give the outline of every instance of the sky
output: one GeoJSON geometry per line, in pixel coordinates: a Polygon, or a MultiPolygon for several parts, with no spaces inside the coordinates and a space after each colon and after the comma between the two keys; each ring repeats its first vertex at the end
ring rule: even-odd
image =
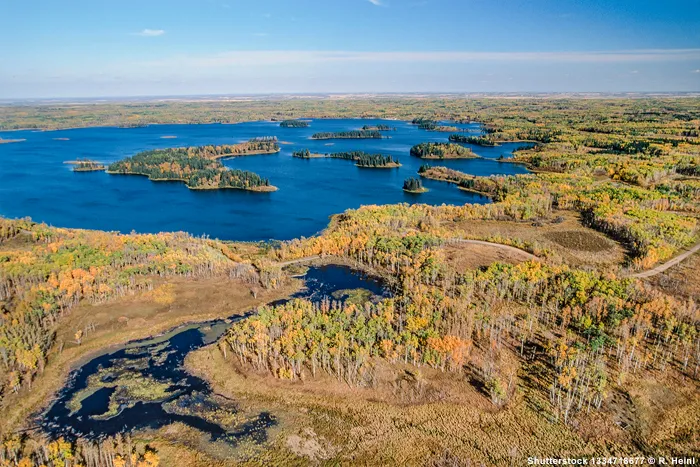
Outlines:
{"type": "Polygon", "coordinates": [[[0,0],[0,95],[1,99],[279,93],[488,92],[677,92],[700,91],[700,0],[293,0],[96,0],[0,0]]]}

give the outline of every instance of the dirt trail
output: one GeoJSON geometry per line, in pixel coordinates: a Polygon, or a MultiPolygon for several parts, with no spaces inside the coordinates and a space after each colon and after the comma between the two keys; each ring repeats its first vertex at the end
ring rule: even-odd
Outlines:
{"type": "Polygon", "coordinates": [[[687,251],[673,258],[665,263],[659,265],[649,270],[630,275],[630,277],[639,278],[646,278],[654,276],[659,274],[681,262],[696,252],[700,251],[700,242],[687,251]]]}
{"type": "MultiPolygon", "coordinates": [[[[516,247],[487,241],[454,238],[446,240],[446,244],[468,244],[489,246],[513,252],[522,255],[528,260],[540,261],[540,258],[526,251],[516,247]]],[[[286,267],[292,265],[313,261],[323,258],[319,255],[315,255],[279,263],[277,264],[281,267],[286,267]]]]}

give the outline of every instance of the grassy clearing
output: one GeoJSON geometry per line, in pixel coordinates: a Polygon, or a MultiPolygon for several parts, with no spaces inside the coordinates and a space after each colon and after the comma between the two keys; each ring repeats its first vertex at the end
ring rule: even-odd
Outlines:
{"type": "Polygon", "coordinates": [[[625,261],[626,250],[623,246],[600,233],[583,225],[580,216],[571,212],[559,211],[553,213],[549,220],[538,223],[503,221],[491,221],[469,220],[468,222],[456,223],[450,227],[464,231],[467,237],[478,238],[501,237],[536,245],[540,248],[552,253],[550,260],[571,265],[577,267],[589,266],[596,267],[621,267],[625,261]]]}

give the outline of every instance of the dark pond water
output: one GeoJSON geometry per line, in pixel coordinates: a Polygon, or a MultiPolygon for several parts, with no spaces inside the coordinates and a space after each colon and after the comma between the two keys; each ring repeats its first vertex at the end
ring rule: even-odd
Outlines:
{"type": "MultiPolygon", "coordinates": [[[[286,129],[273,122],[251,122],[234,125],[155,125],[134,129],[96,128],[44,132],[36,131],[0,132],[1,139],[27,139],[19,143],[0,144],[0,215],[11,217],[30,217],[56,226],[139,232],[183,231],[229,240],[282,240],[315,234],[327,225],[329,216],[367,204],[415,203],[442,204],[486,203],[487,199],[444,183],[427,180],[424,185],[431,191],[418,195],[406,193],[402,190],[403,179],[415,175],[423,161],[408,154],[412,146],[423,141],[447,141],[449,133],[427,132],[403,121],[347,120],[312,120],[309,129],[286,129]],[[149,149],[183,146],[230,144],[245,141],[256,136],[277,136],[281,142],[282,152],[274,155],[250,156],[224,160],[226,166],[252,171],[269,178],[279,191],[271,193],[255,193],[236,190],[194,191],[177,182],[153,182],[144,177],[115,176],[100,172],[74,173],[64,161],[87,158],[110,163],[149,149]],[[304,148],[323,153],[358,150],[394,155],[404,165],[396,169],[362,169],[345,160],[314,159],[306,160],[291,157],[292,152],[304,148]],[[391,138],[379,140],[310,140],[312,133],[350,130],[381,123],[395,127],[397,131],[385,132],[391,138]]],[[[523,166],[498,161],[499,156],[508,156],[522,143],[511,143],[491,148],[471,147],[482,159],[439,161],[443,165],[475,175],[527,173],[523,166]]],[[[480,134],[480,124],[457,125],[470,134],[480,134]]]]}
{"type": "MultiPolygon", "coordinates": [[[[95,358],[73,372],[54,403],[39,419],[42,429],[53,436],[98,438],[132,430],[161,427],[176,422],[181,422],[210,435],[212,439],[235,443],[243,438],[261,442],[265,440],[267,429],[276,423],[274,415],[266,412],[247,414],[231,426],[224,427],[206,415],[224,412],[235,414],[237,410],[236,402],[214,394],[205,381],[186,372],[183,367],[184,358],[190,352],[219,339],[228,328],[233,320],[220,320],[179,328],[160,337],[130,343],[120,350],[95,358]]],[[[294,296],[299,298],[320,299],[339,290],[364,288],[379,296],[388,295],[387,291],[379,281],[344,266],[329,265],[310,268],[304,278],[306,287],[294,296]]]]}

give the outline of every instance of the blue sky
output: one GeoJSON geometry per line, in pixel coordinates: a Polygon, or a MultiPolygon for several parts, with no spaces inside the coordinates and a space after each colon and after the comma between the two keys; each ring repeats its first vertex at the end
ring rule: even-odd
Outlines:
{"type": "Polygon", "coordinates": [[[537,92],[700,91],[700,1],[562,0],[152,0],[110,2],[90,0],[0,0],[0,98],[128,96],[149,95],[344,92],[537,92]]]}

